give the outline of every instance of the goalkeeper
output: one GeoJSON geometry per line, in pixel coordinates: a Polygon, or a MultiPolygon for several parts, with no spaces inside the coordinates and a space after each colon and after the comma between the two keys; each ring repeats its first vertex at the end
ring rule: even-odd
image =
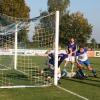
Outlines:
{"type": "MultiPolygon", "coordinates": [[[[50,76],[53,77],[54,75],[54,63],[55,59],[54,54],[53,52],[48,52],[48,68],[45,68],[44,71],[48,71],[47,70],[50,72],[50,76]]],[[[61,73],[60,66],[63,61],[67,58],[68,58],[68,54],[66,53],[61,53],[59,54],[58,55],[58,66],[57,73],[58,83],[60,83],[61,73]]]]}
{"type": "Polygon", "coordinates": [[[46,53],[45,53],[47,57],[46,65],[49,66],[45,68],[40,72],[45,73],[43,72],[47,73],[47,78],[48,76],[53,77],[54,75],[54,52],[50,51],[46,51],[46,53]]]}

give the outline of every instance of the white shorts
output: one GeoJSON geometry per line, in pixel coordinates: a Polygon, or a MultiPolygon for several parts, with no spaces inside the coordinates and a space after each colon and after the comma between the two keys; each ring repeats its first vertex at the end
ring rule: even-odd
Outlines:
{"type": "Polygon", "coordinates": [[[70,61],[71,62],[75,62],[75,57],[74,56],[70,56],[64,60],[69,62],[70,61]]]}

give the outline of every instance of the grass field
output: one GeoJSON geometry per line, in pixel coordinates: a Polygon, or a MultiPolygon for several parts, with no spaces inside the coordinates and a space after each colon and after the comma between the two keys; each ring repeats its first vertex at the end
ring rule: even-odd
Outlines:
{"type": "MultiPolygon", "coordinates": [[[[57,87],[53,86],[49,86],[51,87],[37,88],[23,88],[19,89],[21,88],[15,89],[0,89],[0,100],[83,100],[83,99],[76,96],[74,96],[74,95],[62,90],[57,87]]],[[[100,58],[90,58],[92,64],[95,68],[97,70],[97,74],[98,78],[89,77],[89,78],[83,80],[75,79],[71,78],[61,79],[61,84],[58,86],[64,87],[62,88],[67,89],[84,97],[88,98],[90,100],[100,100],[100,58]]],[[[43,66],[45,62],[43,59],[43,57],[40,57],[38,61],[38,59],[34,59],[35,62],[41,66],[43,66]]],[[[93,74],[89,73],[87,73],[91,76],[93,74]]]]}

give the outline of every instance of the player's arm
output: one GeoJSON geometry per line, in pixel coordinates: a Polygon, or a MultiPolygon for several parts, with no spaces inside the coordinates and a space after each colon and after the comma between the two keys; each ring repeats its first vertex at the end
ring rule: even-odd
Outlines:
{"type": "Polygon", "coordinates": [[[84,67],[79,63],[78,56],[76,53],[75,60],[77,68],[82,69],[84,67]]]}
{"type": "Polygon", "coordinates": [[[71,56],[73,52],[72,53],[72,48],[69,48],[68,51],[68,55],[71,56]]]}
{"type": "Polygon", "coordinates": [[[65,69],[66,65],[67,67],[68,61],[65,60],[64,67],[65,69]]]}
{"type": "Polygon", "coordinates": [[[58,61],[60,61],[61,57],[58,57],[58,61]]]}

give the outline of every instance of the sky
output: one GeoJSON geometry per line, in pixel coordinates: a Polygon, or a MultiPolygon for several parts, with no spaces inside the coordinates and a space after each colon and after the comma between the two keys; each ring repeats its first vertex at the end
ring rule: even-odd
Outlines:
{"type": "MultiPolygon", "coordinates": [[[[99,14],[100,10],[99,12],[100,8],[100,0],[70,0],[70,5],[68,9],[69,9],[72,14],[72,12],[76,12],[78,11],[83,13],[85,18],[87,18],[90,24],[94,25],[93,26],[92,38],[95,38],[98,43],[100,43],[100,27],[99,29],[100,25],[100,12],[99,14]]],[[[29,6],[31,10],[30,12],[30,16],[31,18],[39,16],[40,12],[43,11],[47,11],[47,1],[49,0],[25,0],[27,5],[29,6]]]]}

